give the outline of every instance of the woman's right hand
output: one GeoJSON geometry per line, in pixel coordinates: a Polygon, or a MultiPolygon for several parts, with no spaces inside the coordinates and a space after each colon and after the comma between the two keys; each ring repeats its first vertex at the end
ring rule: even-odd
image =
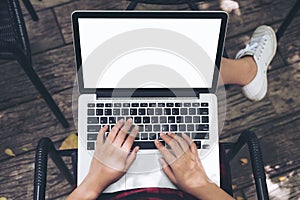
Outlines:
{"type": "Polygon", "coordinates": [[[234,199],[218,187],[218,186],[211,182],[207,176],[199,158],[197,148],[195,144],[186,134],[182,134],[182,137],[179,136],[173,133],[169,133],[167,134],[161,133],[161,138],[165,141],[168,146],[170,146],[170,150],[157,140],[155,141],[155,145],[163,156],[160,160],[164,172],[168,177],[177,187],[186,192],[200,199],[223,199],[225,200],[230,199],[230,200],[234,199]]]}

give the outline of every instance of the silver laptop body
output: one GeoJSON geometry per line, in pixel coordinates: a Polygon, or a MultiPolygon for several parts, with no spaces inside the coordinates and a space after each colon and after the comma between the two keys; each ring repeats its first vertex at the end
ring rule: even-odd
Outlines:
{"type": "Polygon", "coordinates": [[[72,14],[75,51],[76,55],[78,81],[80,95],[78,101],[78,185],[82,182],[88,171],[95,147],[96,136],[101,126],[107,124],[111,129],[118,119],[132,117],[135,124],[140,126],[139,134],[134,144],[140,146],[137,158],[126,174],[118,181],[107,188],[106,193],[137,188],[159,187],[166,188],[176,188],[163,173],[158,158],[162,156],[154,146],[153,139],[159,139],[159,132],[187,133],[196,143],[201,161],[209,178],[220,186],[219,150],[218,145],[218,118],[216,90],[226,28],[227,16],[225,12],[162,12],[152,11],[146,12],[126,11],[77,11],[72,14]]]}

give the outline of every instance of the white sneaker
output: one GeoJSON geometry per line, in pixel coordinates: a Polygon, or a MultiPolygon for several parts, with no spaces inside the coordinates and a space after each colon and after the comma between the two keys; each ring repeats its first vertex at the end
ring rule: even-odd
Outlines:
{"type": "Polygon", "coordinates": [[[267,92],[267,69],[275,54],[277,46],[276,35],[274,31],[270,26],[262,25],[257,28],[254,32],[250,40],[249,44],[247,44],[245,48],[241,50],[237,53],[236,58],[237,59],[241,58],[245,56],[253,56],[257,66],[257,73],[253,80],[248,84],[242,88],[244,95],[249,99],[254,101],[258,101],[264,98],[267,92]]]}

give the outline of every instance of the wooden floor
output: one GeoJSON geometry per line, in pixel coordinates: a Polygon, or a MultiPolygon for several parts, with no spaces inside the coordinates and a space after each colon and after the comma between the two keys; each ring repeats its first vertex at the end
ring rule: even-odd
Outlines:
{"type": "MultiPolygon", "coordinates": [[[[75,66],[72,40],[71,13],[77,9],[123,10],[128,5],[128,1],[118,0],[52,0],[31,0],[40,18],[38,22],[32,21],[27,11],[23,8],[33,55],[33,66],[72,126],[67,129],[62,128],[20,67],[16,62],[1,61],[0,100],[0,196],[9,199],[32,199],[33,193],[33,179],[35,148],[40,137],[50,137],[58,147],[62,140],[71,133],[76,133],[72,111],[72,95],[75,76],[75,66]],[[11,157],[3,152],[7,148],[11,148],[17,156],[11,157]]],[[[268,74],[269,88],[266,98],[259,102],[250,102],[242,94],[239,86],[231,86],[227,88],[227,106],[226,121],[220,137],[222,141],[235,141],[240,132],[245,129],[250,128],[255,130],[260,140],[263,152],[265,166],[267,171],[270,197],[275,200],[291,199],[300,200],[300,194],[300,92],[300,39],[300,11],[278,44],[278,50],[275,58],[272,63],[268,74]]],[[[241,16],[230,15],[226,43],[226,48],[230,57],[234,58],[237,51],[242,48],[255,28],[262,24],[267,24],[277,29],[296,0],[239,0],[241,16]]],[[[245,199],[255,199],[255,190],[249,164],[241,165],[240,158],[248,158],[247,150],[243,149],[236,159],[231,163],[235,196],[245,199]]],[[[47,199],[62,199],[72,189],[54,167],[53,163],[49,160],[47,199]]],[[[138,10],[188,10],[188,5],[172,6],[158,6],[139,4],[138,10]]],[[[219,10],[218,1],[210,1],[198,5],[203,10],[219,10]]]]}

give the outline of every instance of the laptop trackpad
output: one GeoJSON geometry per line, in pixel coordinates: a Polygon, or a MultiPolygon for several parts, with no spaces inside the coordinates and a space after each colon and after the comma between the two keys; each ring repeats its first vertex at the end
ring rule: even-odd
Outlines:
{"type": "Polygon", "coordinates": [[[126,189],[139,188],[155,187],[172,188],[176,188],[170,181],[164,173],[161,168],[161,166],[158,159],[162,156],[158,153],[142,153],[137,155],[135,162],[133,164],[130,168],[125,176],[126,189]]]}

